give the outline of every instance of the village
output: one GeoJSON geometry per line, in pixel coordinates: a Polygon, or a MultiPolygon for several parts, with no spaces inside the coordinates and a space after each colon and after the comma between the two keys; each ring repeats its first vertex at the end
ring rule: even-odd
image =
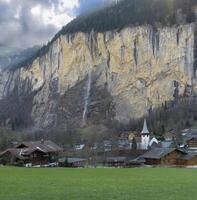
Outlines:
{"type": "Polygon", "coordinates": [[[0,153],[0,165],[9,165],[31,167],[105,167],[145,167],[156,166],[191,167],[197,166],[197,130],[191,129],[184,130],[180,133],[183,139],[182,145],[176,142],[176,136],[174,132],[166,133],[162,141],[158,140],[148,129],[147,121],[145,119],[141,133],[135,133],[125,132],[120,134],[116,147],[113,146],[113,142],[109,140],[105,140],[102,144],[94,144],[87,152],[86,143],[81,143],[75,144],[72,151],[65,149],[49,140],[32,141],[17,143],[11,148],[9,148],[0,153]]]}

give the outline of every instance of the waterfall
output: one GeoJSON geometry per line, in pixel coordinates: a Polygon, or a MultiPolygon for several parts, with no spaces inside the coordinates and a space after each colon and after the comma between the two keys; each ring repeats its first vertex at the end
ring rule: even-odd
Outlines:
{"type": "Polygon", "coordinates": [[[92,71],[90,70],[89,69],[87,83],[86,87],[86,91],[84,99],[84,107],[83,114],[82,123],[84,127],[86,124],[86,118],[88,106],[89,102],[90,94],[92,79],[92,71]]]}

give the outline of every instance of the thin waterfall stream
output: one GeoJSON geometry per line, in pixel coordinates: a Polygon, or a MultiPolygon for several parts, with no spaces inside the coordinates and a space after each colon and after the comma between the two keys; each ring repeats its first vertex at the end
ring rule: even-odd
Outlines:
{"type": "Polygon", "coordinates": [[[83,126],[87,125],[86,124],[87,114],[88,106],[90,98],[90,94],[92,79],[92,70],[89,70],[88,72],[87,83],[86,87],[86,91],[84,99],[84,108],[83,112],[82,121],[83,126]]]}

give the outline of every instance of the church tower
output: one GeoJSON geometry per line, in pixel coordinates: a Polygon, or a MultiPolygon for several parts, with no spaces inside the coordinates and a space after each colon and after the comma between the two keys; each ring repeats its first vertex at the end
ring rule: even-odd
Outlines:
{"type": "Polygon", "coordinates": [[[141,133],[141,149],[146,150],[147,150],[149,145],[150,139],[150,133],[147,127],[147,122],[145,118],[144,122],[143,129],[141,133]]]}

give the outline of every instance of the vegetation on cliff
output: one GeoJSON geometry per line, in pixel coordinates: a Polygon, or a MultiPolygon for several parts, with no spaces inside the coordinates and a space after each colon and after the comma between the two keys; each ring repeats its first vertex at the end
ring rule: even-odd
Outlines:
{"type": "Polygon", "coordinates": [[[195,15],[194,8],[197,3],[195,0],[124,0],[114,5],[98,11],[91,13],[87,15],[80,16],[75,19],[61,30],[59,34],[71,33],[80,32],[89,32],[92,30],[99,32],[110,31],[110,30],[119,29],[129,26],[138,25],[149,24],[154,25],[159,22],[161,25],[170,26],[176,24],[189,23],[194,22],[196,18],[195,15]]]}
{"type": "Polygon", "coordinates": [[[44,46],[32,56],[22,62],[18,63],[14,66],[12,66],[12,70],[22,67],[26,67],[30,65],[34,60],[34,59],[43,55],[48,52],[49,48],[54,41],[61,35],[69,34],[73,34],[77,32],[84,32],[88,33],[93,30],[96,32],[102,32],[116,30],[120,30],[125,27],[132,26],[137,26],[141,25],[148,24],[155,26],[171,26],[177,24],[182,24],[195,22],[196,18],[195,11],[195,7],[197,4],[196,0],[123,0],[109,7],[103,8],[88,14],[81,15],[79,16],[61,29],[48,44],[44,46]]]}

